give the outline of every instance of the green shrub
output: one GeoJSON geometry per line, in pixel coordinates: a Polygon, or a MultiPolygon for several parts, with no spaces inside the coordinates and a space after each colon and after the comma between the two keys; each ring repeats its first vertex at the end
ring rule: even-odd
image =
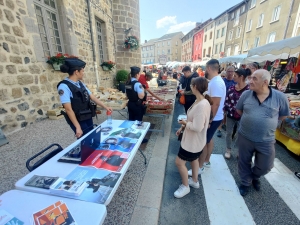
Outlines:
{"type": "Polygon", "coordinates": [[[125,70],[119,70],[118,72],[117,70],[116,79],[118,83],[123,83],[127,80],[129,72],[125,70]]]}

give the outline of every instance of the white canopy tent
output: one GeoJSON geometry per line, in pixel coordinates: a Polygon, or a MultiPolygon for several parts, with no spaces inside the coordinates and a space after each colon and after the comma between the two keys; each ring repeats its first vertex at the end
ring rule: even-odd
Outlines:
{"type": "Polygon", "coordinates": [[[225,63],[244,63],[246,58],[247,58],[247,54],[239,54],[241,55],[230,56],[219,59],[219,62],[220,64],[225,63]]]}
{"type": "Polygon", "coordinates": [[[276,60],[277,59],[286,59],[290,57],[297,57],[299,56],[300,48],[300,36],[296,36],[288,39],[286,39],[279,41],[270,43],[263,46],[259,47],[249,50],[247,57],[247,61],[252,62],[262,62],[267,60],[272,61],[276,60]]]}

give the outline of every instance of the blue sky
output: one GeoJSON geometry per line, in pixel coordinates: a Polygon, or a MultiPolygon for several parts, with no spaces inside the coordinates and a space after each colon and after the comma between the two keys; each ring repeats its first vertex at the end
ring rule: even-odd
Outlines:
{"type": "Polygon", "coordinates": [[[158,38],[167,33],[171,33],[181,31],[184,33],[186,33],[194,27],[196,22],[203,22],[210,18],[214,18],[229,8],[242,1],[243,0],[140,0],[140,19],[141,39],[141,43],[143,43],[147,40],[154,38],[158,38]]]}

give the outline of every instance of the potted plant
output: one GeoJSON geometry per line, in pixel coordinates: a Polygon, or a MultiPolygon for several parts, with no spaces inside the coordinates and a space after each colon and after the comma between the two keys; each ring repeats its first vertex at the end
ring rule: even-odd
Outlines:
{"type": "Polygon", "coordinates": [[[100,65],[104,71],[110,71],[114,68],[116,64],[114,62],[110,61],[104,61],[104,63],[103,61],[101,65],[100,65]]]}
{"type": "Polygon", "coordinates": [[[119,70],[118,72],[117,70],[116,78],[116,82],[117,80],[119,90],[123,92],[124,94],[125,92],[125,83],[128,77],[129,72],[125,70],[119,70]]]}
{"type": "Polygon", "coordinates": [[[64,62],[65,58],[78,58],[75,56],[66,54],[58,53],[58,54],[54,56],[48,57],[48,60],[46,62],[49,64],[51,64],[54,70],[60,70],[60,66],[65,63],[64,62]]]}
{"type": "Polygon", "coordinates": [[[139,47],[139,41],[137,37],[135,36],[128,36],[125,40],[123,46],[126,49],[133,50],[137,50],[139,47]]]}

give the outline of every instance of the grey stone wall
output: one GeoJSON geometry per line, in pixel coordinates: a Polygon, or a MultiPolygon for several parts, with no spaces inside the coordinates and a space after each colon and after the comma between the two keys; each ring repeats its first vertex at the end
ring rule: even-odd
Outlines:
{"type": "Polygon", "coordinates": [[[131,66],[141,66],[141,53],[140,49],[135,51],[125,50],[122,46],[126,37],[124,30],[127,29],[132,28],[129,35],[133,35],[137,37],[141,44],[140,37],[140,25],[139,4],[139,0],[113,0],[113,20],[115,28],[116,52],[116,57],[117,69],[125,69],[129,70],[131,66]]]}
{"type": "MultiPolygon", "coordinates": [[[[53,70],[52,66],[46,63],[46,58],[44,57],[34,9],[33,0],[0,0],[0,128],[7,134],[19,129],[23,128],[30,124],[47,118],[46,113],[49,109],[57,108],[60,104],[56,88],[57,83],[68,75],[53,70]]],[[[105,60],[117,61],[117,68],[124,68],[128,69],[130,65],[140,65],[140,51],[134,52],[130,52],[121,48],[125,37],[124,32],[116,27],[122,27],[126,28],[133,27],[134,35],[140,37],[139,20],[139,4],[138,0],[118,0],[114,1],[106,0],[91,0],[91,8],[93,36],[95,44],[94,48],[96,56],[96,68],[94,64],[91,32],[89,22],[87,0],[56,0],[62,36],[64,53],[72,54],[87,62],[86,63],[84,82],[87,84],[96,84],[96,75],[101,86],[112,87],[115,71],[111,72],[102,71],[99,58],[96,33],[95,18],[100,19],[104,24],[104,37],[106,57],[105,60]],[[117,17],[113,16],[115,13],[119,13],[117,17]]]]}

